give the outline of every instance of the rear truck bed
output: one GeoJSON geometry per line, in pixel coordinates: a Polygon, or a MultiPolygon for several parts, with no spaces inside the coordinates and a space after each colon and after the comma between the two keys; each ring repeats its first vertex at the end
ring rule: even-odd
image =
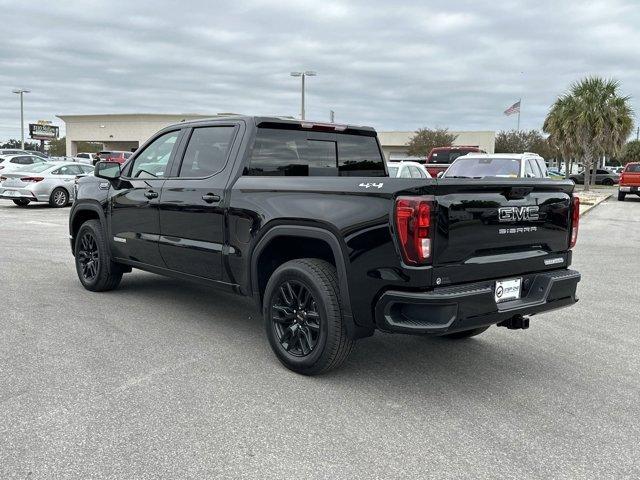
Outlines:
{"type": "Polygon", "coordinates": [[[571,305],[577,301],[576,288],[581,274],[568,268],[571,263],[571,249],[577,240],[579,200],[572,195],[573,187],[571,182],[487,179],[483,181],[460,179],[441,179],[426,194],[418,189],[396,195],[392,222],[398,250],[405,269],[418,269],[429,273],[431,289],[385,289],[377,298],[374,309],[376,326],[385,331],[422,334],[447,334],[496,324],[512,328],[528,328],[527,316],[571,305]]]}

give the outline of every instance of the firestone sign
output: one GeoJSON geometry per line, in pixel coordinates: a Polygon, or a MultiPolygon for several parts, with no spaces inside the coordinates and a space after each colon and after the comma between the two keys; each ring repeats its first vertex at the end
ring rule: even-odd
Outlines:
{"type": "Polygon", "coordinates": [[[29,124],[29,134],[32,139],[41,140],[48,140],[57,139],[59,135],[59,127],[57,126],[37,123],[35,124],[29,124]]]}

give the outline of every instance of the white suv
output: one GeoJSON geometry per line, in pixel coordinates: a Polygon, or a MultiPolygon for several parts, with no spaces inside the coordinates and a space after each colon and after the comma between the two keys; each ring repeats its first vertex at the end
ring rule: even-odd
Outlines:
{"type": "Polygon", "coordinates": [[[511,153],[500,153],[496,154],[478,153],[470,153],[466,155],[458,157],[449,167],[442,176],[446,178],[469,178],[494,177],[529,178],[549,178],[547,167],[545,161],[540,155],[534,153],[526,152],[521,154],[511,153]]]}

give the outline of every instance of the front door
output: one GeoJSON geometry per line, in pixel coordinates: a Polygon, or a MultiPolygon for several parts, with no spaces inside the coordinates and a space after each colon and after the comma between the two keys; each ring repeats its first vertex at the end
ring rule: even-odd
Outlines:
{"type": "Polygon", "coordinates": [[[189,137],[182,158],[175,161],[171,178],[164,185],[160,202],[160,252],[168,268],[189,274],[214,280],[222,280],[222,254],[225,241],[225,188],[229,178],[229,173],[232,163],[229,159],[232,145],[240,127],[233,124],[223,124],[215,126],[197,127],[184,134],[189,137]]]}
{"type": "Polygon", "coordinates": [[[175,154],[181,134],[179,129],[161,135],[151,142],[124,167],[119,188],[111,187],[110,213],[111,217],[111,245],[115,257],[154,266],[165,267],[158,247],[158,240],[160,232],[159,213],[159,202],[161,190],[168,174],[172,159],[175,154]]]}

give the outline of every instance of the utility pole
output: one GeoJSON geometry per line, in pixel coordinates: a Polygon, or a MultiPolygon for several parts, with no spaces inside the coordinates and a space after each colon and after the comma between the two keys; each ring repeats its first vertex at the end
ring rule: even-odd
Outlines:
{"type": "Polygon", "coordinates": [[[640,140],[640,127],[637,127],[636,137],[636,141],[640,140]]]}
{"type": "Polygon", "coordinates": [[[30,90],[24,89],[16,89],[11,92],[20,95],[20,112],[21,124],[20,122],[21,130],[21,149],[24,150],[24,108],[23,95],[26,93],[30,93],[30,90]]]}
{"type": "Polygon", "coordinates": [[[520,118],[522,105],[521,100],[521,98],[520,98],[518,103],[519,103],[518,113],[517,122],[517,131],[520,131],[520,118]]]}
{"type": "Polygon", "coordinates": [[[330,110],[330,123],[335,123],[335,112],[332,110],[330,110]]]}
{"type": "Polygon", "coordinates": [[[294,77],[301,77],[301,120],[305,120],[305,78],[308,76],[317,76],[316,72],[312,71],[305,71],[301,72],[291,72],[290,75],[294,77]]]}

